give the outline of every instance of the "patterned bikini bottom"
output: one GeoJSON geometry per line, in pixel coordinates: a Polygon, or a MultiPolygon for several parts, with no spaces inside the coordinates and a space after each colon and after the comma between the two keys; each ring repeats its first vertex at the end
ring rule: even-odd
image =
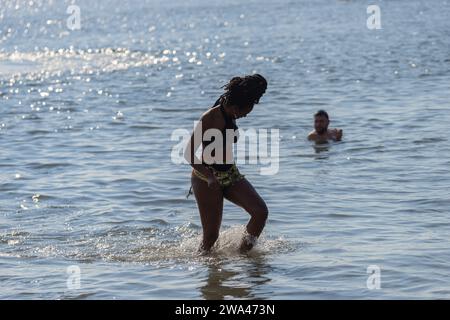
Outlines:
{"type": "MultiPolygon", "coordinates": [[[[231,168],[226,171],[221,171],[217,170],[210,166],[207,166],[213,173],[222,189],[233,185],[237,182],[243,179],[246,175],[241,174],[234,163],[231,168]]],[[[194,169],[193,172],[195,176],[206,182],[208,181],[207,177],[198,171],[194,169]]],[[[192,192],[192,186],[188,193],[187,198],[192,192]]]]}

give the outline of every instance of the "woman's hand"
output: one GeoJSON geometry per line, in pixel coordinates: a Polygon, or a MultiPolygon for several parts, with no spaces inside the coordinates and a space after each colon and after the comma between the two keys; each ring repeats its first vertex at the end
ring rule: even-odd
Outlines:
{"type": "Polygon", "coordinates": [[[211,171],[209,171],[210,173],[207,178],[208,187],[209,187],[214,190],[218,190],[220,187],[220,185],[217,179],[211,171]]]}

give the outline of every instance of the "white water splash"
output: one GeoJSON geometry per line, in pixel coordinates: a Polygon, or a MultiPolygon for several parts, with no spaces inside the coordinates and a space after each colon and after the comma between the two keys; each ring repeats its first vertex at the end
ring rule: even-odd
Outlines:
{"type": "Polygon", "coordinates": [[[76,239],[68,238],[64,243],[52,241],[51,236],[42,237],[34,236],[34,238],[47,238],[42,243],[36,246],[30,247],[19,237],[7,235],[1,237],[3,243],[7,243],[12,251],[19,250],[22,257],[60,257],[82,261],[108,261],[117,262],[162,264],[178,262],[190,263],[198,261],[224,259],[240,259],[247,257],[285,253],[295,250],[296,244],[282,238],[273,238],[262,235],[253,249],[243,256],[239,251],[240,244],[245,230],[245,226],[235,226],[226,228],[221,232],[218,240],[209,254],[205,256],[199,255],[198,248],[202,239],[200,228],[192,223],[188,223],[180,226],[167,228],[153,228],[135,229],[131,227],[114,228],[106,232],[82,236],[76,239]],[[14,248],[10,245],[14,242],[14,248]]]}

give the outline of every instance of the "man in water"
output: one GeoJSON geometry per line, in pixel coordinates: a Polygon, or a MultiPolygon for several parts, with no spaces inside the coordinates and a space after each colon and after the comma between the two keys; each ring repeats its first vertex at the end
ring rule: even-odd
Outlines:
{"type": "Polygon", "coordinates": [[[308,134],[308,140],[313,141],[317,143],[325,143],[329,141],[327,140],[340,141],[342,138],[343,133],[342,129],[336,129],[338,128],[330,129],[328,127],[330,122],[327,112],[323,110],[319,110],[314,116],[314,126],[315,130],[308,134]]]}

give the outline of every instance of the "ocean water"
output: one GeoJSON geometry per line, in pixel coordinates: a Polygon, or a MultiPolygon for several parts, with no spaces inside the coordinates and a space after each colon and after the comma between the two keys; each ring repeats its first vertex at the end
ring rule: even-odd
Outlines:
{"type": "Polygon", "coordinates": [[[448,130],[450,121],[450,6],[449,0],[347,1],[328,0],[172,1],[74,1],[80,9],[80,30],[69,30],[67,9],[72,1],[0,0],[0,299],[450,299],[450,223],[450,151],[448,130]],[[235,252],[249,215],[236,206],[226,203],[219,242],[212,256],[198,257],[195,253],[201,237],[201,225],[194,197],[184,197],[190,185],[190,166],[173,164],[171,134],[177,129],[191,130],[195,120],[213,103],[231,76],[259,72],[268,79],[269,89],[249,117],[238,121],[240,128],[279,129],[279,172],[270,176],[259,175],[260,164],[244,164],[239,167],[269,205],[269,220],[257,247],[246,257],[235,252]],[[344,141],[318,147],[305,140],[312,127],[313,113],[322,107],[330,113],[332,125],[344,128],[344,141]],[[381,29],[367,29],[367,7],[373,3],[380,6],[381,29]]]}

